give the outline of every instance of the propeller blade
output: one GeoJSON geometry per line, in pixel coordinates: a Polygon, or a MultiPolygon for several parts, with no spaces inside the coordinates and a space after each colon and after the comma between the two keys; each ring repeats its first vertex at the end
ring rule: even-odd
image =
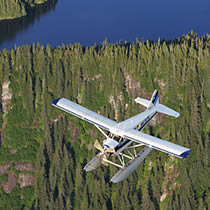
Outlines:
{"type": "Polygon", "coordinates": [[[108,149],[107,147],[106,152],[111,153],[115,153],[115,149],[109,148],[108,149]]]}
{"type": "Polygon", "coordinates": [[[101,145],[97,139],[94,144],[94,147],[100,151],[104,151],[103,147],[101,145]]]}
{"type": "Polygon", "coordinates": [[[109,165],[108,162],[104,161],[103,159],[106,159],[107,161],[107,159],[106,155],[103,155],[102,163],[103,165],[108,166],[109,165]]]}

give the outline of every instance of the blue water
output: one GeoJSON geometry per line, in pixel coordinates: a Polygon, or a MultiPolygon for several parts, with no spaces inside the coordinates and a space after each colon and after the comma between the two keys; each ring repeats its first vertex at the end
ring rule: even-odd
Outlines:
{"type": "Polygon", "coordinates": [[[9,49],[13,48],[15,45],[32,44],[33,42],[45,45],[48,43],[54,47],[64,44],[73,44],[78,41],[83,45],[92,45],[95,43],[99,44],[106,40],[112,43],[126,40],[130,42],[135,42],[136,38],[140,40],[157,40],[160,36],[160,39],[174,39],[184,34],[186,34],[192,30],[200,35],[205,35],[210,32],[210,0],[179,0],[175,1],[165,0],[132,0],[128,1],[124,0],[108,0],[104,1],[92,0],[58,0],[54,6],[45,5],[44,9],[40,8],[28,17],[12,21],[6,21],[0,22],[0,51],[4,48],[9,49]]]}

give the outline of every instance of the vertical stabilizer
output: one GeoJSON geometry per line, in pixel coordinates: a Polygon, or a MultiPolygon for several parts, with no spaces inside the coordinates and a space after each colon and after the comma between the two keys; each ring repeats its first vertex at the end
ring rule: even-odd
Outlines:
{"type": "Polygon", "coordinates": [[[150,103],[148,108],[150,108],[154,106],[159,104],[159,95],[157,89],[154,90],[156,91],[154,91],[150,101],[150,103]]]}

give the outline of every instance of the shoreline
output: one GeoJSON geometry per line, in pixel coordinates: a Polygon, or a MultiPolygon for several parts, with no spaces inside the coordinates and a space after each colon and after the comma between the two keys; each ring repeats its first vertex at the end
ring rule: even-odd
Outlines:
{"type": "MultiPolygon", "coordinates": [[[[28,15],[29,15],[29,14],[31,10],[32,9],[38,6],[46,3],[51,0],[44,0],[37,2],[30,4],[31,3],[21,1],[20,5],[19,3],[14,3],[16,4],[12,5],[14,8],[14,5],[17,13],[16,15],[13,11],[11,11],[12,8],[9,8],[10,10],[8,17],[7,15],[8,13],[4,15],[4,14],[5,13],[1,12],[2,16],[0,16],[0,22],[2,21],[13,20],[24,17],[28,15]],[[20,11],[17,11],[18,10],[20,11]]],[[[0,10],[1,11],[1,7],[0,10]]]]}

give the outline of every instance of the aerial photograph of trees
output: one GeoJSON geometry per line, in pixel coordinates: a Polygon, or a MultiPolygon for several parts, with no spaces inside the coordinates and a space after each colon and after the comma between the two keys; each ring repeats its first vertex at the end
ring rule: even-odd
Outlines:
{"type": "MultiPolygon", "coordinates": [[[[206,21],[192,19],[196,24],[188,26],[188,18],[176,25],[171,18],[167,29],[162,21],[159,26],[155,20],[157,13],[149,19],[143,19],[151,5],[142,5],[136,1],[131,3],[125,1],[114,3],[110,1],[103,3],[79,1],[79,3],[57,0],[0,0],[0,172],[0,209],[70,209],[74,210],[99,209],[107,210],[122,209],[184,209],[210,209],[210,31],[207,25],[210,15],[204,17],[206,21]],[[112,165],[102,165],[92,172],[85,172],[84,167],[99,151],[93,146],[96,140],[103,144],[104,137],[95,126],[52,106],[52,100],[64,97],[114,121],[120,122],[140,113],[146,109],[135,102],[137,96],[150,100],[154,89],[158,90],[160,103],[180,113],[178,119],[157,113],[142,132],[191,149],[190,155],[184,159],[153,149],[133,173],[121,182],[117,183],[109,182],[119,169],[112,165]],[[140,23],[134,22],[134,16],[140,23]],[[64,26],[58,21],[65,21],[64,26]],[[115,24],[120,25],[119,29],[115,24]]],[[[171,7],[168,2],[165,7],[171,11],[176,11],[177,7],[171,7]]],[[[155,6],[154,11],[159,8],[154,1],[155,6]]],[[[168,12],[164,17],[171,16],[168,12]]],[[[210,7],[210,2],[204,3],[210,7]]],[[[204,11],[198,8],[198,12],[204,11]]]]}

